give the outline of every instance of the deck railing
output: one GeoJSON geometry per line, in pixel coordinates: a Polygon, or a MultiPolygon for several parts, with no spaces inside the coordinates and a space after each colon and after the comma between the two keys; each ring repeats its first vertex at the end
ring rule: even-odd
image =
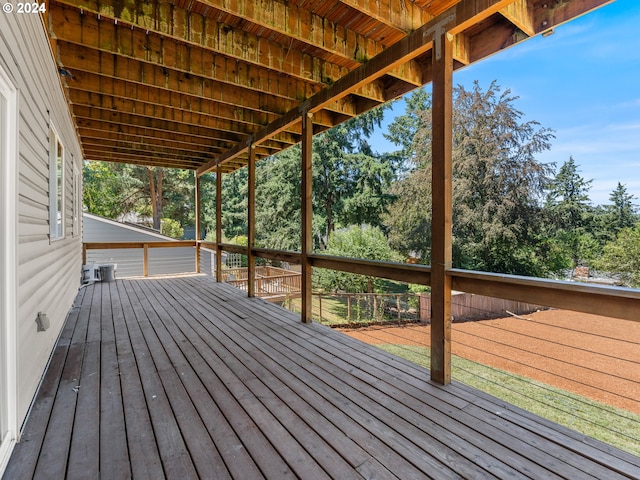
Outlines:
{"type": "MultiPolygon", "coordinates": [[[[453,289],[466,292],[517,301],[636,321],[640,321],[640,290],[618,287],[584,284],[580,283],[456,269],[450,269],[446,271],[451,278],[453,289]]],[[[338,257],[310,253],[307,257],[310,266],[371,276],[415,284],[430,285],[430,276],[431,270],[429,266],[338,257]]],[[[194,267],[189,272],[199,272],[200,248],[204,247],[221,252],[225,251],[248,255],[248,247],[226,244],[190,241],[153,242],[92,242],[83,244],[83,263],[86,263],[87,251],[93,249],[143,249],[143,275],[149,275],[149,249],[167,248],[194,247],[194,267]]],[[[250,251],[254,257],[297,264],[302,264],[302,255],[297,252],[283,251],[261,248],[254,248],[250,251]]],[[[281,280],[289,285],[295,280],[283,277],[281,280]]],[[[268,291],[272,287],[264,283],[260,288],[268,291]]],[[[255,280],[259,279],[261,273],[256,269],[254,275],[255,280]]]]}
{"type": "Polygon", "coordinates": [[[179,241],[175,241],[143,242],[91,242],[83,243],[83,265],[87,264],[88,250],[95,250],[135,249],[142,249],[143,253],[142,264],[144,277],[149,275],[149,249],[164,249],[175,248],[194,247],[194,265],[193,269],[189,269],[183,273],[200,271],[200,243],[193,240],[179,241]]]}

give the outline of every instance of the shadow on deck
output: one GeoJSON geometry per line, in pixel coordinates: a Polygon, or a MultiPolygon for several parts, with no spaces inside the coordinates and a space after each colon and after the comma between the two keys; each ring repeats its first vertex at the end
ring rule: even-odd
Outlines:
{"type": "Polygon", "coordinates": [[[4,478],[190,479],[377,478],[472,478],[611,479],[640,477],[640,459],[559,426],[457,383],[446,387],[430,383],[427,370],[317,324],[301,324],[297,315],[258,299],[251,299],[228,285],[215,283],[209,276],[188,276],[127,279],[92,285],[81,289],[55,350],[20,443],[16,447],[4,478]]]}

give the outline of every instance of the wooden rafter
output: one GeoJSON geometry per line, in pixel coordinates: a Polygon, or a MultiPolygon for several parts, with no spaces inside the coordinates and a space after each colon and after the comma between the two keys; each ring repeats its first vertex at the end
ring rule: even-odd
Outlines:
{"type": "Polygon", "coordinates": [[[356,11],[364,13],[366,16],[395,30],[402,32],[407,33],[418,28],[433,17],[413,2],[399,2],[371,0],[341,0],[341,2],[352,7],[356,11]]]}
{"type": "MultiPolygon", "coordinates": [[[[475,0],[462,0],[460,3],[428,22],[420,28],[373,59],[347,75],[331,86],[326,88],[306,102],[299,108],[291,110],[274,122],[257,133],[252,137],[254,142],[258,143],[286,129],[289,124],[298,121],[298,111],[302,109],[314,112],[362,87],[375,81],[398,66],[431,50],[436,32],[443,31],[463,31],[462,25],[471,25],[499,11],[514,0],[489,0],[482,2],[475,0]]],[[[215,166],[216,162],[223,162],[245,152],[247,144],[240,144],[230,150],[215,161],[209,162],[197,170],[199,174],[209,171],[215,166]]]]}
{"type": "Polygon", "coordinates": [[[516,0],[501,10],[500,13],[514,25],[518,27],[522,32],[529,36],[535,35],[536,31],[533,22],[533,8],[529,0],[516,0]]]}
{"type": "Polygon", "coordinates": [[[147,149],[149,164],[165,153],[173,155],[171,162],[192,159],[183,166],[207,172],[220,160],[225,170],[247,165],[247,145],[254,143],[258,160],[300,141],[302,132],[299,116],[302,110],[313,112],[313,133],[321,132],[432,80],[431,55],[433,28],[443,28],[455,35],[453,47],[454,69],[471,63],[603,4],[606,0],[391,0],[344,0],[337,2],[266,0],[201,1],[137,0],[50,0],[44,20],[82,142],[86,138],[86,154],[109,156],[108,149],[118,149],[117,159],[143,156],[135,153],[147,149]],[[105,143],[97,150],[101,137],[105,143]]]}

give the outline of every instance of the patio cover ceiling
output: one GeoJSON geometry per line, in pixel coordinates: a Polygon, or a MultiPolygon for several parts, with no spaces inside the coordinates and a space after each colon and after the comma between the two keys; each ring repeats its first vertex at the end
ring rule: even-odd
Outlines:
{"type": "Polygon", "coordinates": [[[312,113],[315,134],[430,82],[435,33],[447,31],[455,36],[454,68],[463,67],[609,2],[604,0],[293,0],[50,0],[44,20],[86,159],[192,169],[202,174],[220,163],[224,172],[246,166],[249,146],[253,145],[258,160],[300,142],[302,113],[312,113]]]}

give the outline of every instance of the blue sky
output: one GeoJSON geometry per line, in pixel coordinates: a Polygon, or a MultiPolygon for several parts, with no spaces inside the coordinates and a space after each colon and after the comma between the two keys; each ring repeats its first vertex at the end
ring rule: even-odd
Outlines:
{"type": "MultiPolygon", "coordinates": [[[[485,90],[494,79],[504,89],[510,89],[512,94],[519,97],[514,106],[524,114],[523,120],[536,120],[543,126],[554,130],[556,135],[551,150],[537,156],[544,163],[554,162],[559,166],[572,155],[578,165],[582,176],[593,181],[590,197],[594,204],[609,204],[609,195],[620,180],[636,198],[635,203],[640,205],[640,37],[637,33],[640,26],[640,0],[617,0],[612,3],[555,29],[554,34],[545,38],[538,36],[455,73],[453,82],[469,88],[476,79],[485,90]]],[[[380,134],[371,140],[375,151],[395,150],[394,146],[385,142],[380,134]]],[[[388,123],[394,116],[404,113],[404,102],[397,102],[393,112],[386,113],[388,123]]]]}

